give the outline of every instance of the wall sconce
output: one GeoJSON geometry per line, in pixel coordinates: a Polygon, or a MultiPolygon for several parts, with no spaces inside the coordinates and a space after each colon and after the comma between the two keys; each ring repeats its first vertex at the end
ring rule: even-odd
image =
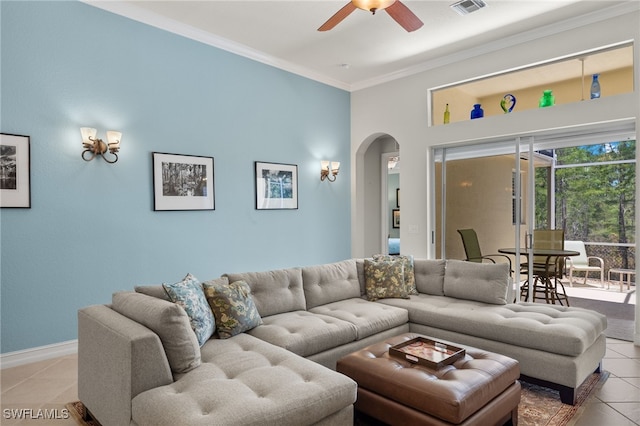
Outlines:
{"type": "Polygon", "coordinates": [[[122,132],[112,131],[107,131],[107,143],[96,137],[97,132],[95,128],[81,127],[82,142],[84,149],[82,156],[83,160],[87,161],[91,161],[96,155],[100,155],[107,162],[112,164],[118,161],[118,157],[117,153],[119,149],[122,132]],[[115,158],[113,161],[109,160],[105,155],[108,150],[115,158]],[[91,153],[91,155],[87,158],[84,154],[91,153]]]}
{"type": "Polygon", "coordinates": [[[321,181],[324,181],[326,179],[331,182],[335,181],[338,173],[339,173],[340,162],[328,161],[321,161],[321,181]]]}

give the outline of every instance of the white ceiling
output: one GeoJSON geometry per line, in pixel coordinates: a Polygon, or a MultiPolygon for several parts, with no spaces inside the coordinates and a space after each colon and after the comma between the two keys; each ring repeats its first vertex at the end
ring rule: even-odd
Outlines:
{"type": "Polygon", "coordinates": [[[356,90],[416,72],[442,59],[491,42],[507,44],[518,42],[532,32],[555,32],[554,23],[584,15],[586,19],[597,19],[596,11],[627,6],[637,7],[639,1],[593,0],[485,0],[487,7],[469,15],[460,16],[449,7],[453,0],[403,1],[426,25],[411,33],[406,32],[384,10],[374,14],[358,9],[329,32],[318,32],[317,28],[349,1],[307,0],[164,1],[142,0],[99,1],[85,0],[89,4],[153,25],[346,90],[356,90]]]}

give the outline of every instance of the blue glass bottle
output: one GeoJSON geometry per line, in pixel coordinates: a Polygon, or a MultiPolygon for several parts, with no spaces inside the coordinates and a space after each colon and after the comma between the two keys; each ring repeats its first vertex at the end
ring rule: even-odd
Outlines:
{"type": "Polygon", "coordinates": [[[599,81],[598,76],[599,78],[599,74],[593,74],[593,77],[591,86],[590,95],[591,99],[595,99],[600,98],[601,94],[601,90],[599,81]]]}
{"type": "Polygon", "coordinates": [[[481,118],[484,116],[484,112],[482,108],[481,109],[481,104],[474,104],[474,107],[470,114],[470,118],[473,119],[481,118]]]}

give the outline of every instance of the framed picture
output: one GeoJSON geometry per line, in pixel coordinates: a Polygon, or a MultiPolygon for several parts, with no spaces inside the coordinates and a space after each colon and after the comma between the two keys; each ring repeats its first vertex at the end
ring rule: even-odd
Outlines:
{"type": "Polygon", "coordinates": [[[400,190],[398,187],[396,190],[396,207],[399,208],[400,208],[400,200],[399,202],[400,194],[400,190]]]}
{"type": "Polygon", "coordinates": [[[0,136],[0,207],[5,208],[31,208],[30,183],[30,136],[7,134],[2,133],[0,136]]]}
{"type": "Polygon", "coordinates": [[[260,210],[273,209],[298,209],[298,188],[297,165],[284,164],[260,162],[255,161],[255,179],[256,209],[260,210]]]}
{"type": "Polygon", "coordinates": [[[400,210],[398,209],[393,209],[392,212],[392,227],[395,228],[400,228],[400,210]]]}
{"type": "Polygon", "coordinates": [[[159,211],[194,210],[215,210],[214,180],[214,157],[184,155],[153,152],[154,210],[159,211]]]}

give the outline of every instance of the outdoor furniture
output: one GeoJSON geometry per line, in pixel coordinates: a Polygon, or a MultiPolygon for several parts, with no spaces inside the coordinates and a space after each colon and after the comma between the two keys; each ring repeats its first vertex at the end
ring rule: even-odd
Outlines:
{"type": "Polygon", "coordinates": [[[511,260],[508,256],[500,254],[495,254],[483,255],[481,251],[477,235],[474,229],[458,229],[457,231],[461,236],[465,252],[467,258],[464,260],[481,264],[484,259],[496,264],[495,257],[501,257],[506,258],[510,266],[511,271],[511,260]]]}
{"type": "Polygon", "coordinates": [[[414,333],[406,333],[372,345],[341,358],[337,363],[337,370],[356,381],[358,386],[355,410],[390,425],[502,425],[508,422],[517,425],[521,388],[518,379],[520,374],[519,363],[512,358],[467,346],[465,356],[452,364],[436,369],[389,355],[389,347],[421,336],[414,333]]]}
{"type": "MultiPolygon", "coordinates": [[[[533,300],[535,303],[536,293],[543,293],[546,303],[555,304],[556,299],[561,304],[563,298],[569,307],[569,302],[563,284],[557,279],[562,277],[564,269],[564,257],[551,255],[537,255],[534,249],[557,250],[564,250],[564,234],[563,230],[557,229],[535,229],[533,232],[534,241],[533,239],[534,258],[532,268],[534,278],[533,289],[533,300]],[[558,283],[562,289],[561,293],[558,292],[558,283]]],[[[529,286],[528,285],[521,288],[521,296],[528,297],[529,286]]],[[[528,274],[530,266],[527,262],[524,268],[521,268],[521,273],[528,274]]]]}
{"type": "MultiPolygon", "coordinates": [[[[539,232],[548,230],[535,230],[534,235],[534,248],[521,248],[517,250],[513,248],[502,248],[498,250],[499,253],[516,255],[517,251],[521,256],[526,256],[527,262],[521,266],[520,273],[528,275],[530,268],[533,274],[532,299],[535,303],[538,294],[543,294],[546,303],[555,304],[557,300],[563,306],[562,298],[569,307],[569,301],[562,283],[559,279],[562,275],[564,257],[572,257],[580,254],[576,251],[563,249],[563,233],[560,229],[553,232],[539,232]],[[528,261],[531,252],[534,259],[531,266],[528,261]],[[547,248],[547,246],[559,247],[561,248],[547,248]],[[562,291],[558,292],[558,284],[562,291]]],[[[529,279],[521,287],[520,297],[526,301],[529,297],[529,279]]]]}
{"type": "MultiPolygon", "coordinates": [[[[624,278],[626,274],[627,290],[630,290],[631,280],[631,275],[635,275],[635,270],[633,269],[615,268],[611,268],[608,272],[608,276],[607,281],[610,282],[611,280],[611,273],[615,273],[619,274],[619,280],[620,292],[624,291],[623,290],[624,278]]],[[[609,288],[609,285],[606,287],[609,288]]]]}
{"type": "Polygon", "coordinates": [[[565,241],[564,244],[565,249],[573,250],[579,252],[578,256],[567,258],[567,263],[569,270],[569,283],[571,287],[573,283],[573,272],[584,272],[584,284],[586,284],[589,272],[600,272],[600,277],[601,285],[604,289],[604,262],[602,258],[593,256],[587,256],[585,245],[583,241],[565,241]]]}

